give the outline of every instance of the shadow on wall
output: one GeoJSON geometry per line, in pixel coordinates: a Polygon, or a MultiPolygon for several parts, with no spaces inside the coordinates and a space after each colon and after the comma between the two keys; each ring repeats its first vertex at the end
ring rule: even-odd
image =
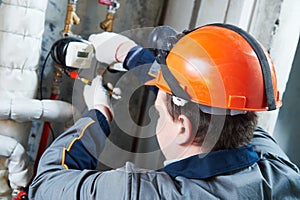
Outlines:
{"type": "Polygon", "coordinates": [[[293,162],[300,168],[300,144],[299,146],[300,138],[300,128],[299,124],[300,112],[300,107],[299,103],[300,95],[299,90],[300,92],[300,83],[299,79],[300,69],[300,45],[299,42],[293,63],[290,75],[282,101],[283,101],[283,105],[279,112],[279,114],[274,132],[274,136],[279,144],[288,155],[293,162]]]}

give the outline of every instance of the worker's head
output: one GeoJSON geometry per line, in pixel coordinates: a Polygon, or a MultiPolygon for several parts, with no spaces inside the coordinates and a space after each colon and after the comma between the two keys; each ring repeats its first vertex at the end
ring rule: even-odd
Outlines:
{"type": "MultiPolygon", "coordinates": [[[[273,110],[281,106],[274,67],[268,54],[258,42],[249,34],[235,26],[222,24],[212,24],[198,28],[183,35],[169,52],[164,51],[158,56],[157,61],[152,67],[151,72],[154,72],[155,78],[147,84],[157,86],[160,91],[156,101],[156,108],[170,115],[162,119],[168,121],[170,116],[173,122],[184,124],[186,116],[189,121],[184,125],[189,125],[192,127],[193,139],[180,140],[174,136],[173,141],[183,141],[202,146],[202,151],[231,148],[236,148],[249,143],[253,132],[257,122],[255,111],[262,111],[273,110]],[[203,148],[204,137],[213,132],[219,132],[218,139],[214,141],[213,147],[209,148],[205,145],[206,150],[203,148]]],[[[171,140],[170,136],[174,128],[177,130],[188,130],[185,126],[181,129],[176,129],[173,123],[172,127],[162,126],[160,122],[162,116],[160,115],[157,131],[157,136],[161,146],[171,140]],[[166,132],[170,132],[167,137],[158,133],[166,128],[166,132]]]]}
{"type": "Polygon", "coordinates": [[[155,107],[159,116],[156,129],[156,135],[162,151],[167,159],[172,159],[186,157],[203,152],[214,151],[224,149],[233,149],[249,144],[256,126],[257,124],[257,115],[253,112],[247,112],[243,114],[233,115],[214,115],[203,112],[196,103],[189,101],[181,105],[177,103],[176,97],[161,90],[159,90],[155,104],[155,107]]]}

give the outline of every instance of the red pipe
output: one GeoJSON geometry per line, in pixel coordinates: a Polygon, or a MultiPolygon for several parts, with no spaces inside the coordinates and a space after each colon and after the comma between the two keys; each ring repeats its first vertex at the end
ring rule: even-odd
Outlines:
{"type": "MultiPolygon", "coordinates": [[[[44,122],[44,125],[40,141],[38,150],[35,161],[34,166],[34,175],[36,173],[39,161],[42,155],[46,149],[47,148],[48,140],[51,129],[51,123],[49,122],[44,122]]],[[[59,98],[59,86],[60,80],[62,76],[61,72],[60,72],[57,70],[54,77],[51,93],[50,99],[53,100],[58,100],[59,98]]]]}

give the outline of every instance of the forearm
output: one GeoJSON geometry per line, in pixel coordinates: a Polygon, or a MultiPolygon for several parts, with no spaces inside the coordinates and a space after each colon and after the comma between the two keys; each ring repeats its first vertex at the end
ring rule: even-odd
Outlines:
{"type": "Polygon", "coordinates": [[[109,127],[106,119],[98,110],[92,110],[88,112],[81,118],[67,131],[57,138],[45,152],[41,158],[38,168],[37,174],[30,187],[30,195],[32,199],[61,199],[64,197],[71,199],[75,199],[75,196],[70,197],[70,195],[76,195],[86,177],[87,177],[94,171],[88,171],[83,169],[89,169],[91,170],[96,169],[97,164],[97,160],[103,148],[104,148],[105,140],[109,133],[109,127]]]}
{"type": "MultiPolygon", "coordinates": [[[[130,70],[137,78],[143,84],[152,79],[154,78],[148,74],[152,65],[155,59],[154,55],[150,50],[146,48],[142,48],[141,46],[136,46],[129,51],[124,61],[123,66],[126,69],[130,70]]],[[[158,90],[156,87],[152,86],[148,86],[148,88],[154,92],[154,94],[156,94],[158,90]]]]}
{"type": "Polygon", "coordinates": [[[136,46],[129,51],[125,59],[123,64],[124,68],[131,70],[132,69],[138,67],[142,65],[148,64],[152,64],[154,62],[155,58],[155,57],[151,52],[149,49],[143,48],[140,46],[136,46]]]}

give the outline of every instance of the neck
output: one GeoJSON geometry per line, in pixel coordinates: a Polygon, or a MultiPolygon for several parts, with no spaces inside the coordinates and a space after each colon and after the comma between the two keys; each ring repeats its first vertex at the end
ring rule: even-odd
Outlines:
{"type": "Polygon", "coordinates": [[[166,155],[165,154],[166,160],[179,160],[183,159],[196,155],[203,153],[206,153],[202,151],[201,146],[191,144],[187,146],[178,146],[175,151],[175,149],[169,152],[172,152],[166,155]]]}

